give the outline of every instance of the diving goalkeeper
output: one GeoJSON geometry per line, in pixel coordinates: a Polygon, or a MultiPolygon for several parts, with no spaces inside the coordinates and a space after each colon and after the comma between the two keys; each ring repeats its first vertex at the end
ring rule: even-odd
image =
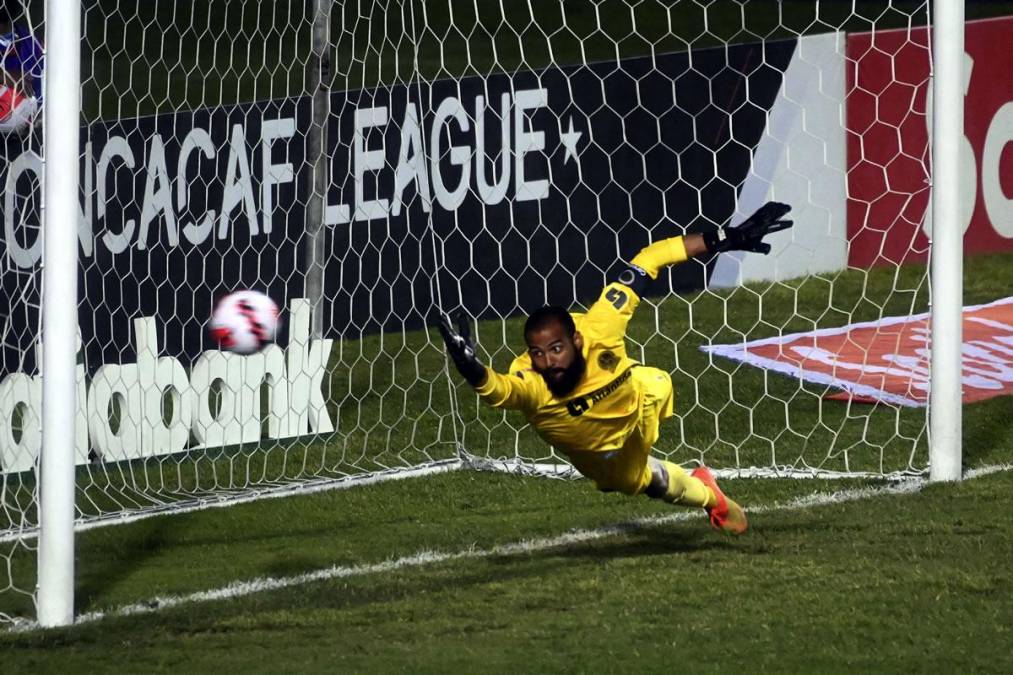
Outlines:
{"type": "Polygon", "coordinates": [[[769,253],[770,245],[762,241],[766,235],[792,227],[792,221],[783,219],[791,206],[770,201],[738,226],[660,240],[641,250],[606,287],[586,314],[572,314],[562,307],[545,306],[529,315],[523,331],[528,351],[514,359],[509,374],[500,374],[480,363],[469,337],[468,320],[461,316],[457,330],[442,313],[438,324],[449,354],[462,376],[473,386],[484,401],[494,407],[521,410],[542,438],[566,455],[575,468],[604,491],[618,491],[628,495],[642,494],[676,504],[706,509],[713,528],[740,535],[748,528],[744,509],[723,494],[710,471],[702,465],[689,474],[677,464],[651,456],[661,422],[673,414],[674,396],[669,373],[634,362],[627,354],[624,339],[627,325],[649,282],[657,278],[662,268],[699,256],[736,250],[769,253]]]}

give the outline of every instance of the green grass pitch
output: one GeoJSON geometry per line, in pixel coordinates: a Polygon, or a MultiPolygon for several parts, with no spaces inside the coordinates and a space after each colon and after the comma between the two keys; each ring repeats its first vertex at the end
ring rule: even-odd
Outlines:
{"type": "MultiPolygon", "coordinates": [[[[751,533],[734,541],[710,531],[701,516],[655,521],[684,510],[593,491],[587,483],[462,472],[148,520],[82,533],[77,548],[77,612],[110,615],[70,629],[0,634],[0,672],[253,673],[414,672],[1010,672],[1013,618],[1013,472],[1004,472],[905,494],[886,492],[864,500],[789,508],[795,499],[883,485],[875,481],[735,480],[725,487],[753,511],[751,533]],[[241,597],[156,608],[154,597],[179,598],[257,578],[287,579],[336,566],[356,573],[241,597]],[[577,542],[509,549],[511,543],[556,539],[577,529],[601,533],[577,542]],[[426,553],[441,561],[377,569],[377,565],[426,553]],[[152,612],[122,617],[116,610],[139,603],[152,612]]],[[[845,407],[820,401],[825,390],[717,360],[714,367],[697,348],[706,339],[730,341],[926,310],[925,269],[913,265],[663,300],[642,308],[630,329],[648,363],[675,369],[679,417],[664,428],[661,449],[677,459],[768,464],[772,449],[832,468],[891,470],[925,466],[924,411],[845,407]],[[697,333],[683,335],[690,315],[697,333]]],[[[567,25],[562,27],[559,3],[478,3],[415,2],[426,15],[376,18],[356,2],[341,5],[349,31],[334,31],[336,89],[407,80],[418,66],[422,77],[448,77],[663,52],[846,28],[856,30],[924,24],[925,3],[919,0],[832,2],[767,2],[640,2],[566,3],[567,25]],[[500,31],[486,36],[474,24],[505,13],[500,31]],[[398,42],[368,40],[378,24],[398,42]]],[[[308,44],[309,25],[295,4],[210,2],[196,11],[186,3],[97,0],[84,9],[89,40],[82,63],[85,119],[106,119],[301,94],[307,88],[300,46],[308,44]],[[222,35],[258,36],[220,47],[222,35]],[[158,36],[151,26],[177,26],[158,36]]],[[[121,467],[96,475],[77,501],[86,512],[149,499],[148,486],[175,486],[180,494],[258,475],[274,481],[303,472],[333,474],[453,456],[453,430],[439,344],[421,333],[368,338],[342,347],[329,386],[340,431],[332,438],[263,453],[237,450],[201,460],[121,467]]],[[[1010,463],[1013,453],[1009,397],[964,407],[964,458],[966,467],[1010,463]]],[[[542,442],[462,395],[463,443],[478,454],[546,456],[542,442]]],[[[1013,289],[1013,258],[999,255],[969,260],[964,299],[970,305],[1003,297],[1013,289]]],[[[504,367],[518,342],[518,322],[480,324],[481,345],[496,366],[504,367]]],[[[35,556],[0,543],[0,583],[33,588],[35,556]]],[[[8,527],[34,486],[7,484],[0,524],[8,527]]],[[[967,1],[967,19],[1013,13],[1013,2],[967,1]]],[[[0,591],[0,610],[32,617],[29,598],[0,591]]]]}
{"type": "MultiPolygon", "coordinates": [[[[110,616],[69,629],[0,635],[5,672],[270,672],[399,671],[659,672],[670,669],[793,672],[864,670],[891,671],[968,668],[976,673],[1009,670],[1008,627],[1013,624],[1013,590],[1007,562],[1013,551],[1013,473],[1000,473],[952,485],[931,485],[914,494],[886,494],[847,503],[785,508],[794,499],[883,484],[875,481],[734,480],[726,488],[754,511],[751,533],[733,541],[710,531],[701,515],[636,527],[620,527],[577,542],[508,549],[495,547],[689,512],[650,501],[597,493],[584,481],[549,480],[473,472],[461,472],[147,520],[83,533],[78,538],[77,613],[110,616]],[[157,597],[178,598],[259,578],[285,579],[338,565],[353,571],[349,575],[226,600],[191,602],[160,610],[150,602],[157,597]],[[428,552],[445,559],[378,570],[375,566],[428,552]],[[154,611],[136,616],[116,615],[121,608],[139,603],[154,611]]],[[[1013,431],[1008,424],[1009,397],[965,406],[965,467],[1010,463],[1013,431]]],[[[1011,256],[976,257],[965,279],[968,304],[996,299],[1011,289],[1011,256]]],[[[34,558],[22,551],[11,557],[15,586],[31,588],[34,558]]],[[[865,289],[907,287],[889,270],[860,274],[865,289]]],[[[865,434],[888,434],[898,418],[892,413],[864,419],[865,434]]],[[[796,316],[803,316],[827,299],[797,292],[796,316]]],[[[664,442],[669,449],[681,447],[676,425],[665,425],[664,442]]],[[[742,373],[746,393],[763,386],[763,375],[742,373]]],[[[701,306],[696,316],[704,325],[721,320],[701,306]]],[[[33,615],[27,598],[15,598],[20,616],[33,615]]],[[[919,310],[916,290],[900,303],[919,310]]],[[[688,302],[671,297],[658,305],[688,302]]],[[[914,266],[904,272],[920,279],[914,266]]]]}
{"type": "MultiPolygon", "coordinates": [[[[920,492],[796,510],[771,510],[753,515],[753,532],[733,541],[710,531],[702,517],[625,531],[583,543],[437,563],[306,584],[237,599],[186,605],[145,615],[111,618],[70,629],[0,636],[4,672],[278,673],[283,672],[765,672],[928,671],[1008,672],[1013,583],[1007,562],[1013,554],[1013,473],[1001,473],[953,485],[934,485],[920,492]]],[[[584,483],[486,474],[458,473],[147,521],[86,533],[80,537],[78,595],[82,611],[104,610],[162,595],[178,595],[261,576],[285,577],[335,565],[369,564],[425,551],[458,552],[671,513],[673,507],[594,492],[584,483]]],[[[729,490],[753,507],[787,502],[790,497],[846,489],[852,482],[730,480],[729,490]]]]}

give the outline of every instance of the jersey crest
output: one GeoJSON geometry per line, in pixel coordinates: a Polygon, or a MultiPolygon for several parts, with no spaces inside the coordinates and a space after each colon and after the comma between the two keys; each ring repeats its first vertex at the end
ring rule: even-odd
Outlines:
{"type": "Polygon", "coordinates": [[[619,363],[619,358],[611,351],[607,350],[599,354],[597,362],[599,367],[610,372],[614,372],[619,363]]]}

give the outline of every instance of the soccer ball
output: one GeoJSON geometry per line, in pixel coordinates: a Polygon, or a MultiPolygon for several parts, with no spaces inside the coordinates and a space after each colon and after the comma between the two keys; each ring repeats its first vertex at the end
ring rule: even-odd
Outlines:
{"type": "Polygon", "coordinates": [[[275,338],[279,322],[279,309],[275,302],[265,294],[250,290],[243,290],[228,294],[219,301],[213,311],[209,327],[210,335],[222,349],[239,354],[252,354],[261,350],[275,338]]]}

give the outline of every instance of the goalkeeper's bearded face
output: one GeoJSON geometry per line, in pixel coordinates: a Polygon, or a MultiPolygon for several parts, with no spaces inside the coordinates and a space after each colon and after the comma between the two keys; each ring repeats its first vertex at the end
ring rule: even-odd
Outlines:
{"type": "Polygon", "coordinates": [[[566,329],[559,322],[553,321],[528,332],[525,336],[533,369],[542,376],[551,392],[557,397],[564,396],[574,390],[584,374],[586,365],[582,352],[583,340],[579,332],[569,335],[566,329]]]}

